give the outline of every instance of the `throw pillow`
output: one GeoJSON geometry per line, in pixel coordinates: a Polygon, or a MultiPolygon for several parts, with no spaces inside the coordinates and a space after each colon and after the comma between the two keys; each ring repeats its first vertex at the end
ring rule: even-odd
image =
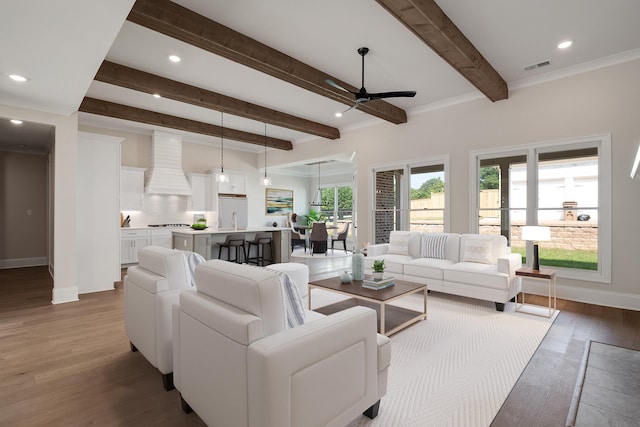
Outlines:
{"type": "Polygon", "coordinates": [[[426,233],[422,235],[422,240],[421,257],[426,258],[445,259],[445,246],[447,238],[447,235],[442,233],[426,233]]]}
{"type": "Polygon", "coordinates": [[[489,264],[493,264],[492,255],[492,244],[493,246],[492,238],[477,236],[470,236],[466,238],[463,260],[465,262],[471,262],[489,264]]]}
{"type": "Polygon", "coordinates": [[[390,254],[408,255],[410,232],[392,232],[390,238],[388,252],[390,254]]]}

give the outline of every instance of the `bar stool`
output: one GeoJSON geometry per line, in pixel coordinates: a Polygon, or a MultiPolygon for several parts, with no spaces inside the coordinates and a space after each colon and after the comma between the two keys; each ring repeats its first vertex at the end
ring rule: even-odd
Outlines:
{"type": "Polygon", "coordinates": [[[241,248],[240,252],[246,260],[245,247],[246,240],[244,234],[228,234],[224,242],[222,243],[217,243],[219,246],[219,250],[218,259],[222,259],[221,256],[222,248],[227,248],[227,261],[232,261],[230,257],[231,252],[231,248],[235,247],[236,256],[234,261],[237,263],[240,263],[239,250],[241,248]]]}
{"type": "Polygon", "coordinates": [[[266,261],[273,262],[273,243],[271,235],[267,233],[257,233],[253,241],[247,241],[248,245],[246,257],[247,263],[251,263],[252,260],[254,260],[256,265],[264,266],[266,261]],[[256,246],[256,257],[250,257],[251,251],[252,246],[256,246]],[[265,250],[268,245],[270,252],[270,258],[265,260],[265,250]]]}

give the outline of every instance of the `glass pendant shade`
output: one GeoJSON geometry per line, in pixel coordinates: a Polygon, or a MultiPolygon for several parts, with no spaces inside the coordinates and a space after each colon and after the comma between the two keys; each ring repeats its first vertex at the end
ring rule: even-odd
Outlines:
{"type": "Polygon", "coordinates": [[[267,130],[267,126],[265,121],[264,128],[265,126],[264,137],[264,167],[265,169],[264,176],[261,180],[261,185],[266,186],[271,185],[271,178],[267,176],[267,136],[266,134],[267,130]]]}

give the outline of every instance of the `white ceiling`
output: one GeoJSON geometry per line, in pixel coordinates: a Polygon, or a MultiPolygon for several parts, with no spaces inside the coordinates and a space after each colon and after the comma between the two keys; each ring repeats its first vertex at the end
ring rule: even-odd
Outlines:
{"type": "MultiPolygon", "coordinates": [[[[96,98],[219,125],[221,113],[167,99],[156,99],[147,94],[95,81],[93,77],[104,59],[338,128],[341,132],[382,121],[355,109],[338,119],[333,114],[349,107],[124,20],[133,4],[133,0],[69,0],[54,2],[22,0],[4,4],[0,20],[0,104],[68,115],[76,111],[85,95],[96,98]],[[27,83],[17,84],[7,78],[10,73],[20,73],[31,77],[27,83]],[[177,64],[168,62],[168,54],[178,54],[183,60],[177,64]]],[[[483,95],[373,0],[270,0],[174,0],[179,4],[355,86],[360,87],[360,57],[356,50],[364,45],[371,49],[365,60],[365,85],[368,91],[416,90],[416,97],[389,99],[390,103],[407,110],[409,122],[415,113],[437,106],[483,95]]],[[[443,10],[508,83],[510,89],[640,56],[640,0],[548,0],[526,1],[500,0],[435,0],[443,10]],[[522,67],[550,59],[551,65],[527,73],[522,67]],[[567,38],[575,43],[563,52],[556,48],[557,43],[567,38]]],[[[120,129],[151,134],[150,126],[80,112],[79,124],[120,129]]],[[[264,123],[225,114],[223,126],[260,134],[264,132],[264,123]]],[[[267,135],[299,143],[317,138],[300,132],[269,125],[267,135]]],[[[219,145],[219,138],[183,133],[184,140],[219,145]]],[[[231,141],[224,148],[260,152],[259,146],[231,141]]],[[[16,144],[19,137],[13,131],[10,141],[0,136],[0,144],[16,144]]],[[[8,135],[6,120],[0,120],[0,135],[8,135]]]]}

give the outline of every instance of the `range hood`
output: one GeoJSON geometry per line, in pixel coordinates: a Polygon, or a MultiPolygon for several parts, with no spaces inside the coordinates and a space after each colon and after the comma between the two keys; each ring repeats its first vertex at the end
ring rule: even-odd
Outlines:
{"type": "Polygon", "coordinates": [[[165,132],[158,131],[154,131],[152,138],[152,152],[151,167],[145,171],[145,193],[149,194],[192,195],[192,190],[182,170],[182,140],[181,136],[165,132]]]}

